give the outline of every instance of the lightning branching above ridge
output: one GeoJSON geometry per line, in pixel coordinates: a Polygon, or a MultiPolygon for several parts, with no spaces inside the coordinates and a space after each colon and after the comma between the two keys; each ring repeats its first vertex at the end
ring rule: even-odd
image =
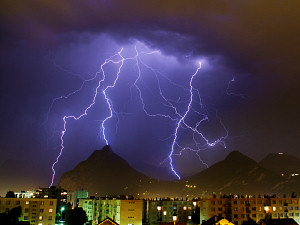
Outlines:
{"type": "MultiPolygon", "coordinates": [[[[175,155],[175,149],[176,147],[180,149],[177,155],[181,155],[181,152],[185,150],[195,151],[199,159],[205,166],[209,166],[200,158],[199,152],[204,148],[200,147],[200,143],[195,139],[195,135],[200,136],[205,142],[207,146],[212,147],[220,143],[226,148],[224,140],[228,137],[228,131],[220,119],[220,122],[226,133],[226,134],[218,139],[211,142],[200,132],[198,128],[202,122],[208,120],[208,116],[195,110],[192,106],[192,104],[195,100],[194,99],[194,92],[196,92],[199,99],[198,105],[199,103],[202,108],[203,106],[199,91],[193,87],[192,83],[194,78],[198,73],[202,65],[201,61],[195,73],[191,77],[189,83],[189,90],[188,88],[190,99],[186,111],[184,111],[184,114],[180,114],[175,106],[164,96],[159,80],[158,76],[159,72],[144,63],[138,56],[138,53],[136,49],[137,54],[136,58],[137,62],[136,63],[139,71],[138,76],[134,84],[139,93],[140,98],[144,111],[148,116],[153,117],[157,116],[166,118],[175,121],[176,127],[174,132],[172,135],[173,138],[170,152],[168,157],[171,170],[178,179],[180,179],[179,175],[176,171],[173,164],[173,160],[172,156],[175,155]],[[151,70],[155,75],[159,89],[159,93],[164,101],[166,107],[168,107],[173,110],[174,114],[178,117],[174,118],[169,114],[163,114],[159,113],[153,114],[149,113],[145,108],[145,104],[142,95],[142,90],[138,87],[137,82],[141,77],[140,64],[151,70]],[[193,132],[193,139],[197,148],[185,148],[179,145],[177,142],[178,135],[180,128],[187,129],[193,132]],[[200,116],[200,120],[196,123],[195,128],[187,124],[186,119],[191,110],[200,116]]],[[[177,84],[173,83],[172,84],[185,90],[187,89],[177,84]]]]}
{"type": "Polygon", "coordinates": [[[54,102],[62,98],[67,98],[81,90],[85,82],[96,79],[100,73],[101,75],[102,73],[102,79],[99,80],[91,103],[84,109],[83,113],[78,116],[71,115],[63,117],[63,130],[62,130],[60,138],[61,142],[60,146],[61,146],[60,150],[55,162],[53,163],[52,168],[53,173],[51,182],[50,186],[52,186],[54,181],[55,175],[55,171],[54,166],[58,163],[59,159],[60,158],[64,148],[64,137],[65,133],[67,130],[67,120],[70,119],[78,120],[83,117],[88,115],[87,114],[88,110],[94,106],[97,97],[102,83],[104,82],[106,77],[105,74],[103,67],[109,63],[117,64],[121,64],[115,80],[114,79],[114,84],[110,86],[107,86],[102,92],[105,97],[107,103],[109,107],[110,113],[110,115],[103,120],[102,125],[102,134],[107,145],[109,143],[108,142],[105,135],[105,130],[104,125],[105,121],[112,117],[113,112],[112,111],[112,105],[110,101],[106,95],[106,90],[109,88],[114,87],[115,84],[118,78],[120,72],[123,65],[124,59],[121,54],[123,50],[122,48],[118,53],[107,59],[105,61],[100,67],[100,71],[96,73],[96,75],[92,78],[88,80],[84,80],[84,81],[80,87],[80,88],[72,92],[65,96],[61,96],[53,100],[51,106],[52,107],[54,102]],[[121,60],[117,61],[114,61],[113,58],[117,56],[121,56],[121,60]]]}
{"type": "Polygon", "coordinates": [[[171,140],[170,149],[167,157],[172,173],[180,180],[180,176],[174,167],[173,158],[174,155],[180,155],[184,151],[190,151],[195,152],[202,164],[208,166],[200,157],[200,151],[220,144],[226,148],[225,140],[228,136],[228,131],[218,116],[219,122],[225,131],[225,135],[215,140],[211,141],[202,133],[200,128],[201,124],[208,121],[208,117],[198,89],[193,86],[194,81],[198,76],[202,63],[200,62],[192,75],[183,74],[190,77],[187,88],[182,84],[178,84],[156,69],[150,66],[142,60],[141,55],[150,57],[156,54],[161,54],[157,50],[149,52],[139,52],[135,46],[135,55],[128,57],[122,56],[123,48],[118,52],[105,60],[101,65],[99,71],[91,78],[83,81],[79,88],[65,95],[53,99],[48,111],[47,118],[56,101],[63,99],[67,99],[71,96],[80,93],[86,82],[94,81],[97,85],[92,99],[88,106],[83,109],[81,114],[77,115],[66,115],[62,117],[63,124],[63,128],[60,135],[60,149],[55,161],[52,166],[52,177],[50,186],[52,186],[55,178],[55,166],[59,161],[65,147],[64,138],[67,131],[67,122],[71,120],[76,121],[88,115],[88,111],[96,105],[96,100],[99,95],[105,100],[106,107],[109,113],[101,122],[100,131],[106,145],[110,144],[109,138],[106,133],[106,124],[113,116],[119,114],[114,109],[113,102],[109,96],[109,90],[115,90],[120,76],[128,76],[123,70],[124,64],[128,61],[133,61],[137,72],[134,76],[136,76],[132,84],[129,88],[132,96],[135,89],[138,96],[139,102],[144,113],[149,117],[158,117],[170,121],[173,125],[173,131],[166,140],[171,140]],[[165,108],[164,113],[160,112],[154,112],[158,110],[152,108],[147,102],[144,97],[143,90],[141,83],[143,83],[143,77],[142,68],[148,71],[147,76],[152,75],[156,82],[156,88],[158,88],[159,103],[165,108]],[[166,90],[163,89],[161,83],[163,79],[175,88],[180,89],[189,95],[188,100],[182,100],[180,96],[176,99],[169,99],[166,95],[166,90]],[[179,137],[185,132],[191,132],[193,143],[187,147],[185,143],[180,143],[179,137]],[[113,81],[108,81],[111,77],[108,78],[105,68],[109,64],[117,67],[117,71],[114,75],[113,81]],[[194,124],[187,121],[188,117],[197,115],[198,120],[194,124]],[[178,103],[185,103],[184,108],[178,103]],[[197,107],[202,109],[197,111],[197,107]]]}

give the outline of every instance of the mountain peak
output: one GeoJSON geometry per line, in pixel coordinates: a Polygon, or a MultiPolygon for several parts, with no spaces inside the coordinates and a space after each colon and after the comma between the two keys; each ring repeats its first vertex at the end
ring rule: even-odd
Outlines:
{"type": "Polygon", "coordinates": [[[116,194],[133,193],[134,190],[137,190],[140,183],[136,183],[136,181],[142,182],[143,181],[148,181],[148,177],[132,168],[125,159],[114,153],[109,145],[105,145],[101,150],[96,150],[85,160],[79,163],[74,169],[63,174],[59,182],[59,186],[61,186],[71,191],[79,189],[84,188],[88,189],[90,193],[102,193],[103,195],[110,194],[116,194]]]}
{"type": "Polygon", "coordinates": [[[247,156],[236,150],[235,150],[231,152],[226,156],[225,160],[228,161],[238,161],[236,162],[243,161],[255,161],[253,160],[247,156]]]}
{"type": "Polygon", "coordinates": [[[121,157],[117,155],[117,154],[113,152],[110,146],[111,145],[106,145],[100,150],[96,150],[87,158],[91,160],[93,159],[96,160],[100,158],[108,158],[106,157],[112,158],[112,157],[116,159],[121,159],[121,157]]]}
{"type": "Polygon", "coordinates": [[[294,173],[300,173],[300,159],[294,156],[282,153],[270,153],[263,159],[258,163],[263,167],[275,172],[278,174],[282,175],[282,174],[286,175],[290,175],[294,173]]]}
{"type": "Polygon", "coordinates": [[[112,150],[110,146],[111,145],[105,145],[102,149],[102,151],[112,152],[112,150]]]}

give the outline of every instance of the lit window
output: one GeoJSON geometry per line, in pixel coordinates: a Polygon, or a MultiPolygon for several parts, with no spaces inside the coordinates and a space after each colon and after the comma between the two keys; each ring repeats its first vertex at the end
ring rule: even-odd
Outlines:
{"type": "Polygon", "coordinates": [[[42,225],[42,223],[38,223],[38,225],[42,225]]]}
{"type": "Polygon", "coordinates": [[[193,217],[189,216],[188,215],[188,219],[191,219],[193,217]]]}
{"type": "Polygon", "coordinates": [[[187,207],[185,206],[182,208],[185,210],[187,210],[187,207]]]}
{"type": "Polygon", "coordinates": [[[273,207],[273,211],[276,211],[276,207],[274,205],[273,207]]]}
{"type": "Polygon", "coordinates": [[[52,213],[53,211],[53,209],[49,209],[49,213],[52,213]]]}
{"type": "Polygon", "coordinates": [[[164,210],[163,215],[167,215],[167,212],[165,211],[164,210]]]}
{"type": "Polygon", "coordinates": [[[39,220],[43,220],[43,216],[39,216],[39,220]]]}
{"type": "Polygon", "coordinates": [[[26,201],[26,205],[29,205],[29,201],[26,201]]]}

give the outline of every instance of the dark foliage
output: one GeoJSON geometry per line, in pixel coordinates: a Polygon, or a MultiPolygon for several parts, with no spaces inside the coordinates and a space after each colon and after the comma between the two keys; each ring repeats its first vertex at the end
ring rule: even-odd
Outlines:
{"type": "Polygon", "coordinates": [[[66,211],[65,218],[65,224],[68,225],[83,225],[87,220],[86,212],[81,208],[77,207],[73,208],[75,209],[70,209],[66,211]]]}
{"type": "Polygon", "coordinates": [[[15,198],[15,193],[12,191],[8,191],[6,194],[6,198],[15,198]]]}
{"type": "Polygon", "coordinates": [[[0,224],[11,225],[18,224],[18,219],[21,215],[22,209],[19,205],[19,207],[14,208],[7,212],[1,213],[0,214],[0,224]]]}
{"type": "Polygon", "coordinates": [[[197,206],[195,210],[193,212],[192,216],[192,220],[193,224],[200,224],[200,207],[197,206]]]}

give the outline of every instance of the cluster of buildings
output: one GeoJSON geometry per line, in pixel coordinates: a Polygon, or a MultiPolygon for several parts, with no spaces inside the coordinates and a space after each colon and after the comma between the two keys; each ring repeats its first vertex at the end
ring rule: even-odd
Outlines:
{"type": "Polygon", "coordinates": [[[32,225],[54,225],[58,221],[63,222],[63,211],[67,207],[74,208],[75,206],[82,207],[86,213],[89,225],[108,224],[107,223],[125,225],[186,225],[191,224],[214,225],[241,225],[248,221],[250,221],[264,225],[265,220],[271,221],[276,220],[300,223],[299,197],[294,196],[290,197],[262,196],[242,196],[235,195],[207,198],[186,199],[180,198],[166,198],[144,199],[138,199],[131,196],[121,196],[89,197],[87,191],[81,190],[69,193],[61,188],[53,187],[49,188],[40,188],[33,192],[23,192],[15,193],[15,198],[0,198],[0,213],[8,211],[15,207],[21,206],[22,210],[20,221],[28,221],[32,225]]]}
{"type": "Polygon", "coordinates": [[[0,198],[0,213],[7,212],[14,208],[18,207],[20,206],[22,210],[21,216],[18,221],[28,221],[32,225],[55,225],[56,217],[57,204],[57,200],[55,199],[37,198],[0,198]]]}

